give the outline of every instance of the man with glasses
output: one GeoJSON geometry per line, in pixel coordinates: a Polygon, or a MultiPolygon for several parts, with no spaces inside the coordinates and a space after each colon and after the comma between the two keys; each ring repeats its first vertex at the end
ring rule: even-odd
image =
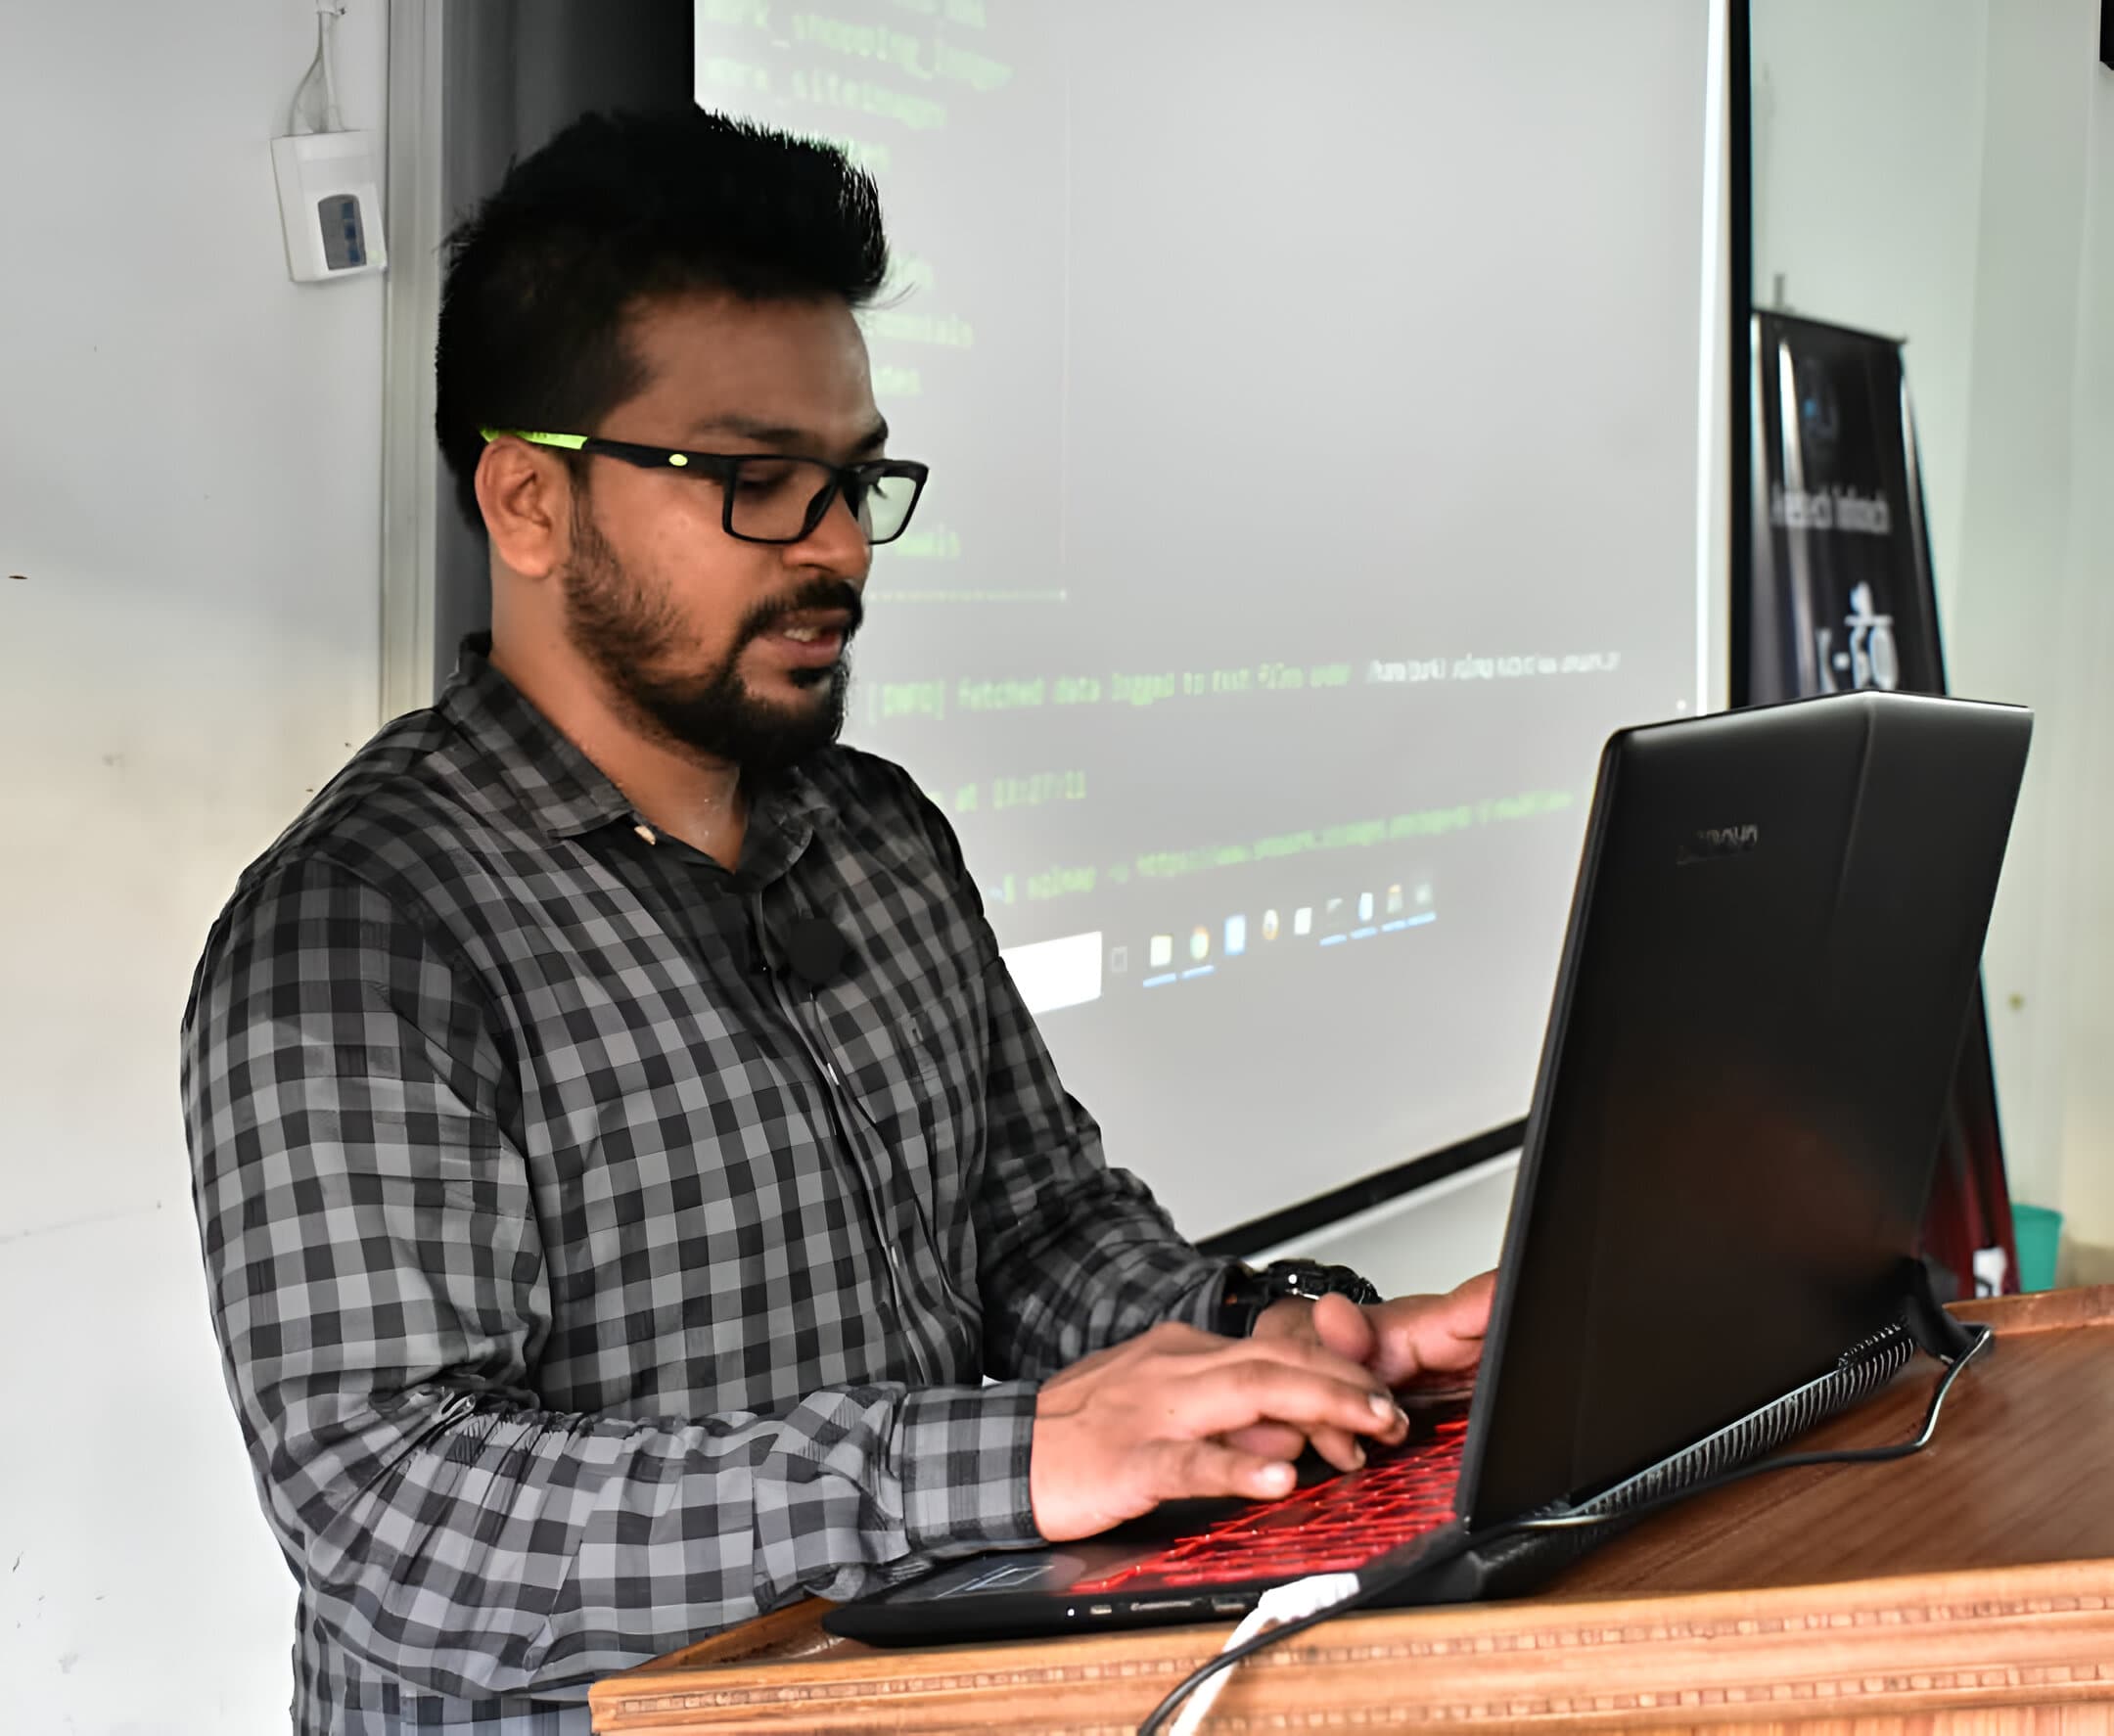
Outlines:
{"type": "Polygon", "coordinates": [[[854,313],[882,289],[888,260],[874,186],[832,149],[696,114],[584,120],[527,161],[451,240],[437,349],[437,433],[466,512],[488,539],[493,617],[434,707],[385,727],[244,878],[208,940],[184,1022],[184,1100],[213,1317],[266,1513],[299,1585],[294,1720],[300,1731],[585,1730],[588,1682],[806,1592],[845,1597],[968,1552],[1089,1535],[1176,1496],[1285,1493],[1306,1445],[1347,1468],[1404,1429],[1390,1387],[1476,1360],[1489,1291],[1385,1303],[1340,1267],[1252,1272],[1197,1254],[1129,1174],[1103,1165],[1095,1124],[1066,1094],[1004,967],[948,826],[899,768],[836,744],[872,551],[904,532],[928,479],[925,465],[891,456],[854,313]]]}

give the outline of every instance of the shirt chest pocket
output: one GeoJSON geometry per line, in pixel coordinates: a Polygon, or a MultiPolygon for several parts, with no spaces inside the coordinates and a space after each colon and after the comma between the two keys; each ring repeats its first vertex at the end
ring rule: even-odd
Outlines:
{"type": "Polygon", "coordinates": [[[951,1211],[982,1160],[987,1058],[983,999],[976,985],[954,982],[913,1001],[867,995],[851,985],[813,1004],[821,1028],[853,1105],[894,1159],[929,1186],[944,1211],[951,1211]]]}

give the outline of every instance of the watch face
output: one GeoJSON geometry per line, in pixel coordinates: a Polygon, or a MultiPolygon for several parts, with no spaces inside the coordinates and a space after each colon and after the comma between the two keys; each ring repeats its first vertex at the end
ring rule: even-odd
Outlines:
{"type": "Polygon", "coordinates": [[[1313,1299],[1329,1294],[1339,1294],[1362,1301],[1376,1294],[1369,1282],[1351,1268],[1312,1260],[1300,1259],[1273,1262],[1268,1271],[1273,1293],[1278,1296],[1313,1299]]]}

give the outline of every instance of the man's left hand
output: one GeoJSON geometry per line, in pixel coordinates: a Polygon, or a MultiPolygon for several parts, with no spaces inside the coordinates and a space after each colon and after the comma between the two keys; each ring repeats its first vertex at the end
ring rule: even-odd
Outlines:
{"type": "MultiPolygon", "coordinates": [[[[1281,1339],[1315,1345],[1368,1368],[1390,1389],[1401,1391],[1438,1384],[1467,1386],[1479,1364],[1494,1288],[1495,1272],[1485,1272],[1442,1296],[1409,1296],[1361,1306],[1336,1295],[1315,1300],[1286,1299],[1270,1304],[1256,1321],[1253,1338],[1281,1339]]],[[[1288,1424],[1259,1424],[1227,1443],[1248,1450],[1286,1458],[1299,1450],[1288,1424]]],[[[1350,1470],[1363,1464],[1363,1448],[1355,1435],[1319,1428],[1309,1437],[1316,1450],[1339,1469],[1350,1470]]]]}

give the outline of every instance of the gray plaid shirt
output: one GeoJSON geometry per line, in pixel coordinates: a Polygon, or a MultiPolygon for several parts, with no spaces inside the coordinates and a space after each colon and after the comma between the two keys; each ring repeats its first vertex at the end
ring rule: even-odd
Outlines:
{"type": "Polygon", "coordinates": [[[437,706],[388,726],[245,876],[207,943],[184,1023],[182,1082],[206,1268],[230,1385],[267,1515],[299,1583],[294,1723],[303,1733],[451,1724],[584,1731],[587,1683],[809,1591],[841,1599],[954,1555],[1035,1542],[1028,1477],[1036,1380],[1167,1317],[1206,1323],[1223,1268],[1178,1238],[1140,1182],[1103,1165],[1094,1121],[1066,1093],[1001,961],[948,826],[896,766],[834,748],[756,798],[738,874],[669,838],[652,841],[620,792],[473,649],[437,706]],[[785,936],[820,914],[850,942],[843,965],[812,990],[784,967],[785,936]]]}

